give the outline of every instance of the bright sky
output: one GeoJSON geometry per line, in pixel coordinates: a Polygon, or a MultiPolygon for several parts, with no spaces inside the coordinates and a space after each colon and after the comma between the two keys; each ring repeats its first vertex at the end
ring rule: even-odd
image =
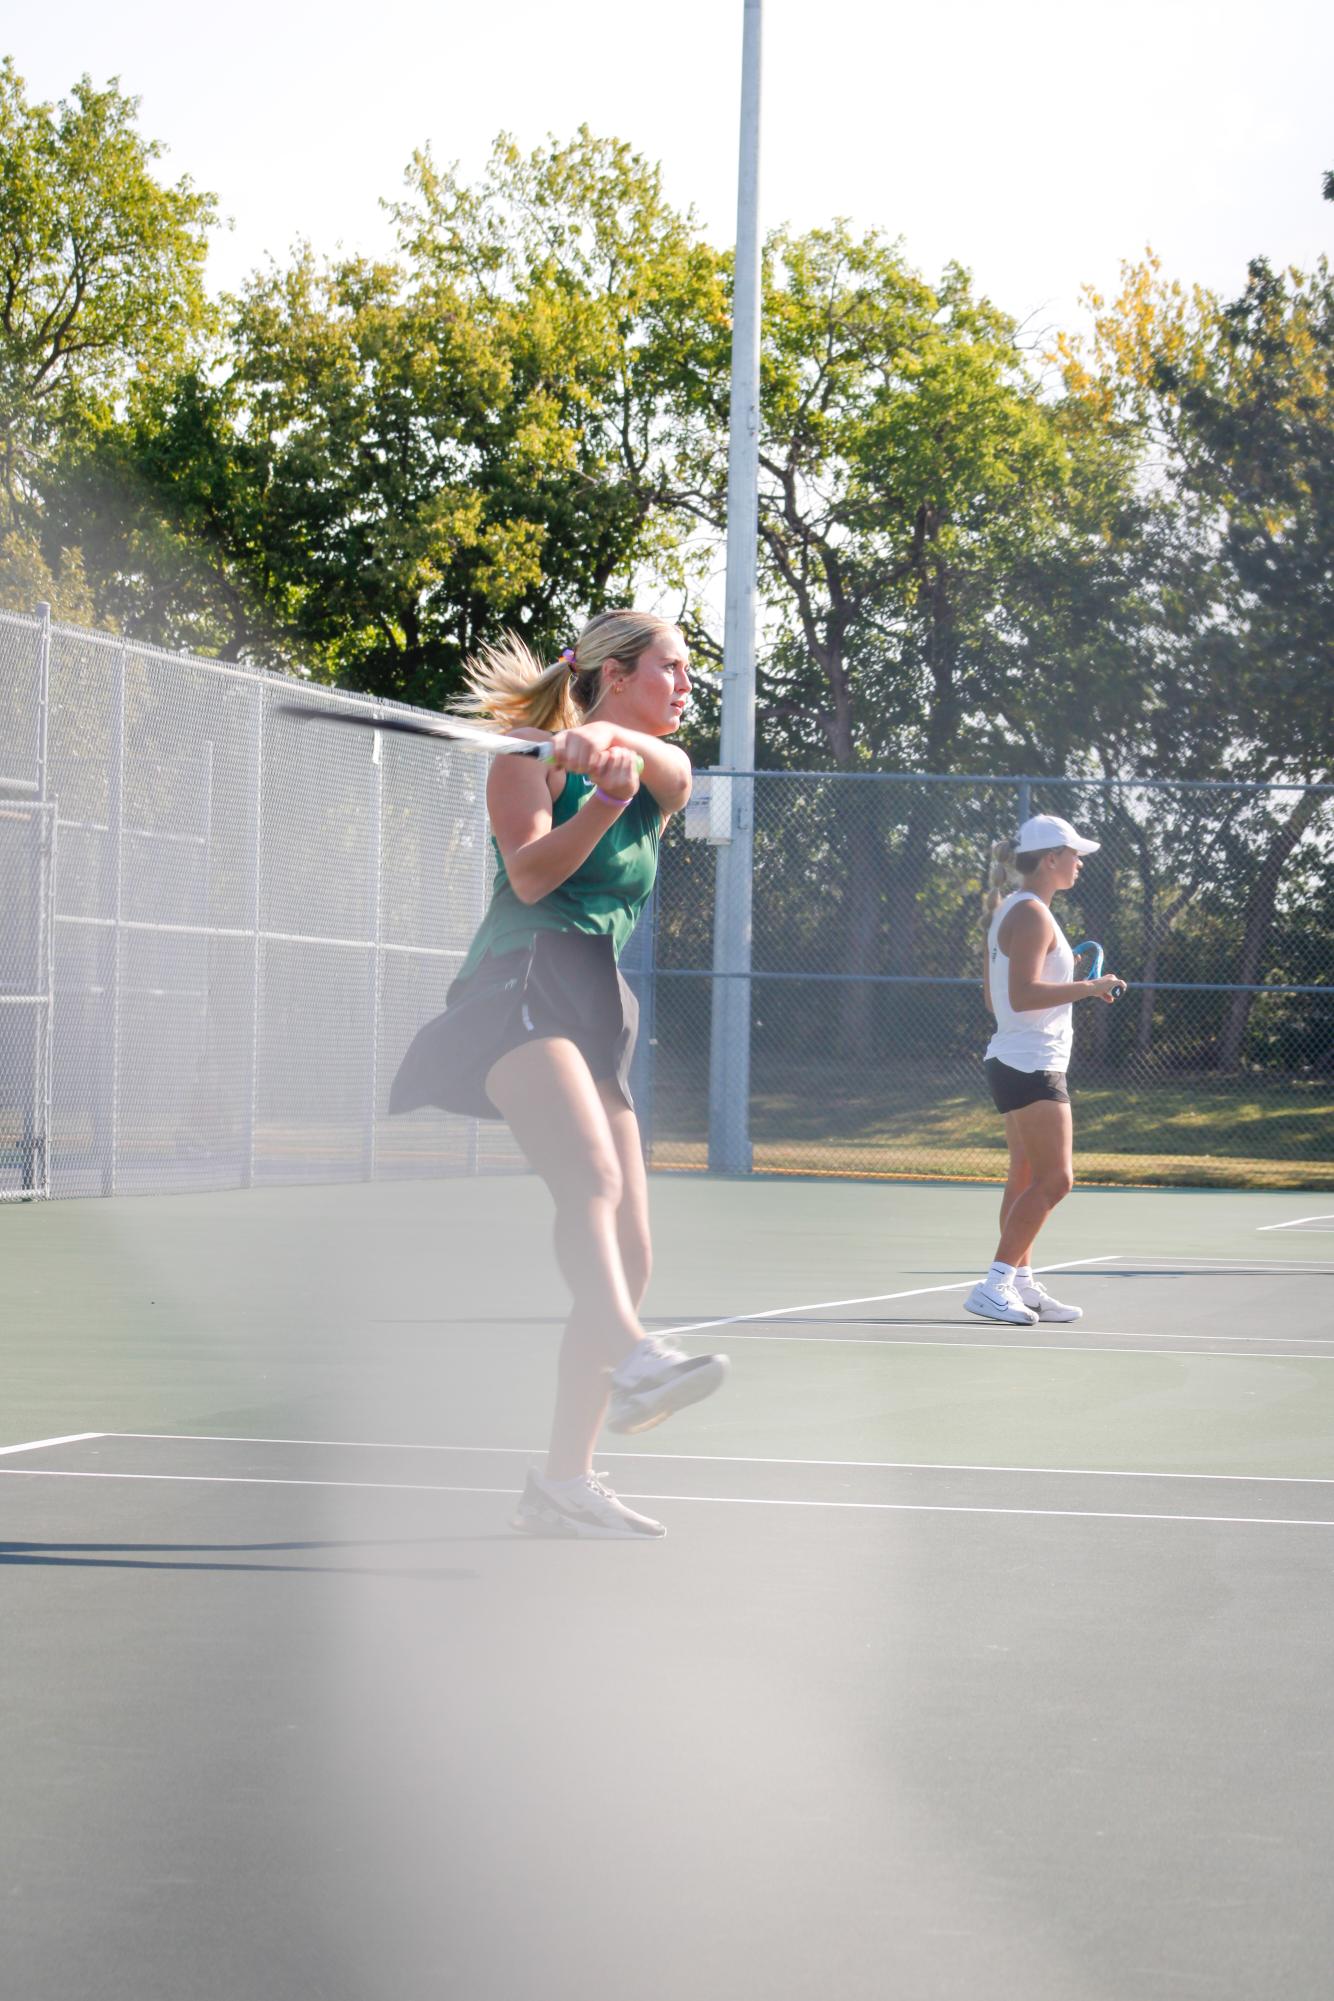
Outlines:
{"type": "MultiPolygon", "coordinates": [[[[1235,294],[1255,253],[1307,267],[1334,243],[1334,205],[1321,201],[1321,175],[1334,165],[1334,8],[1325,0],[1027,0],[937,0],[935,7],[891,8],[867,0],[766,0],[762,222],[811,227],[840,214],[904,237],[909,258],[931,278],[949,258],[964,262],[1002,307],[1041,326],[1071,322],[1081,284],[1115,285],[1120,262],[1153,243],[1169,275],[1235,294]]],[[[476,173],[501,128],[529,147],[587,124],[663,162],[670,197],[695,207],[715,242],[733,236],[742,0],[490,0],[490,5],[418,0],[236,0],[200,15],[177,0],[63,0],[59,7],[23,9],[0,34],[34,98],[58,98],[84,70],[142,97],[141,128],[170,147],[163,170],[215,191],[235,227],[214,248],[211,283],[222,290],[303,235],[318,249],[389,250],[392,238],[377,201],[395,197],[414,146],[476,173]]]]}

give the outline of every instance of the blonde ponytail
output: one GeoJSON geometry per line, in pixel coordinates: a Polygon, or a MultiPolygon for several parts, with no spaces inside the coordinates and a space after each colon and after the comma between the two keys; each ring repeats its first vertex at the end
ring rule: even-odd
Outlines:
{"type": "Polygon", "coordinates": [[[505,732],[523,725],[553,732],[572,727],[579,720],[571,690],[571,662],[565,657],[545,668],[518,634],[509,633],[499,642],[485,644],[464,664],[467,693],[455,706],[458,712],[492,724],[505,732]]]}
{"type": "Polygon", "coordinates": [[[641,656],[659,635],[677,630],[668,619],[629,610],[599,612],[584,626],[574,646],[566,649],[556,663],[544,667],[521,636],[509,632],[501,641],[485,645],[465,663],[466,695],[455,705],[460,713],[488,722],[505,731],[524,725],[554,732],[576,726],[590,717],[605,695],[604,665],[613,659],[628,678],[641,656]]]}
{"type": "Polygon", "coordinates": [[[1006,895],[1021,885],[1021,876],[1016,866],[1017,852],[1013,839],[1006,837],[992,843],[989,874],[983,900],[983,915],[988,919],[1006,895]]]}

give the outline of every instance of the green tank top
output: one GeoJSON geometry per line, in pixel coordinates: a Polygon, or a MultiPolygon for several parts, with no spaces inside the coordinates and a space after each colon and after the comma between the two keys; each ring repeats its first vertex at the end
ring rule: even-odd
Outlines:
{"type": "MultiPolygon", "coordinates": [[[[461,981],[473,975],[483,958],[528,947],[539,930],[575,931],[610,936],[618,960],[654,884],[662,822],[661,808],[643,786],[607,829],[583,863],[563,882],[536,903],[526,904],[513,892],[497,842],[491,837],[497,864],[490,904],[457,977],[461,981]]],[[[553,804],[553,827],[569,821],[595,787],[585,775],[567,772],[564,788],[553,804]]]]}

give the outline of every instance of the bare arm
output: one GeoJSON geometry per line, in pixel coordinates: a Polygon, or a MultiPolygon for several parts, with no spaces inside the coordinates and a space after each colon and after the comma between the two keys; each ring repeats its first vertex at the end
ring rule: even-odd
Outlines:
{"type": "Polygon", "coordinates": [[[985,1008],[994,1016],[995,1012],[992,1001],[989,964],[990,953],[989,948],[989,937],[984,937],[982,965],[982,983],[985,1008]]]}
{"type": "Polygon", "coordinates": [[[642,760],[641,782],[666,816],[683,810],[691,794],[692,768],[685,752],[657,737],[636,732],[608,722],[596,721],[581,725],[577,730],[558,733],[551,741],[556,761],[569,769],[586,771],[584,745],[625,750],[642,760]]]}
{"type": "MultiPolygon", "coordinates": [[[[511,886],[522,903],[534,904],[569,878],[587,858],[623,808],[591,795],[570,819],[553,827],[553,801],[545,768],[527,758],[495,758],[487,783],[488,812],[511,886]]],[[[639,773],[634,752],[613,746],[596,754],[584,768],[595,784],[626,803],[639,788],[639,773]]],[[[542,732],[515,731],[540,737],[542,732]]]]}
{"type": "Polygon", "coordinates": [[[1009,1003],[1016,1012],[1044,1009],[1095,997],[1110,1001],[1121,982],[1115,975],[1105,974],[1096,980],[1049,982],[1041,979],[1042,965],[1055,937],[1053,921],[1045,906],[1030,899],[1016,905],[1003,920],[998,940],[1009,961],[1009,1003]]]}

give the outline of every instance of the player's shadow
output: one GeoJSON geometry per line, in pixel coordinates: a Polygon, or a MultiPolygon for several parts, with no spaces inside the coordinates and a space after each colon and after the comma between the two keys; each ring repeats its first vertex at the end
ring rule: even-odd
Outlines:
{"type": "Polygon", "coordinates": [[[385,1566],[366,1563],[235,1560],[264,1552],[309,1552],[438,1545],[460,1541],[490,1540],[494,1538],[433,1536],[384,1542],[338,1541],[202,1544],[0,1542],[0,1566],[33,1566],[174,1572],[269,1573],[303,1573],[313,1575],[361,1576],[435,1582],[476,1580],[479,1573],[471,1569],[385,1566]]]}

